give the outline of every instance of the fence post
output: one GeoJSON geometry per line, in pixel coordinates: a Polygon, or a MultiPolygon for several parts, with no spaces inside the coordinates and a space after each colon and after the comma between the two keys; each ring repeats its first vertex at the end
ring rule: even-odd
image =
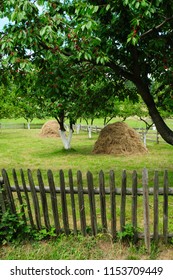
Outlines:
{"type": "Polygon", "coordinates": [[[83,236],[86,236],[86,221],[85,208],[84,201],[83,184],[82,175],[81,171],[77,171],[77,183],[78,191],[79,207],[80,215],[81,229],[83,236]]]}
{"type": "Polygon", "coordinates": [[[46,228],[46,229],[50,230],[51,229],[49,217],[48,205],[47,200],[44,184],[41,172],[38,168],[37,172],[37,176],[39,187],[41,200],[42,204],[44,219],[45,224],[46,228]]]}
{"type": "Polygon", "coordinates": [[[121,193],[121,204],[120,209],[121,207],[120,212],[120,228],[121,232],[124,231],[125,221],[125,214],[126,198],[126,170],[123,170],[122,177],[121,193]]]}
{"type": "Polygon", "coordinates": [[[31,191],[32,198],[33,200],[35,215],[36,224],[38,229],[41,230],[41,220],[40,207],[38,198],[35,188],[35,186],[31,170],[29,168],[27,174],[28,174],[28,178],[31,191]]]}
{"type": "Polygon", "coordinates": [[[164,185],[163,189],[164,193],[163,194],[163,232],[164,242],[167,243],[168,239],[168,174],[167,170],[165,170],[164,175],[164,185]]]}
{"type": "Polygon", "coordinates": [[[106,202],[105,189],[105,185],[104,174],[102,170],[99,173],[99,183],[100,199],[100,204],[101,216],[103,231],[105,234],[107,231],[107,225],[106,208],[106,202]]]}
{"type": "Polygon", "coordinates": [[[159,134],[157,130],[156,133],[156,143],[159,144],[159,134]]]}
{"type": "Polygon", "coordinates": [[[155,242],[158,242],[158,220],[159,222],[158,215],[158,200],[159,184],[158,175],[158,171],[155,171],[154,178],[154,192],[153,194],[154,198],[153,196],[154,202],[154,231],[153,238],[155,242]]]}
{"type": "Polygon", "coordinates": [[[88,171],[87,174],[88,193],[89,198],[90,210],[91,226],[93,235],[95,236],[97,233],[97,223],[96,212],[95,201],[94,190],[93,181],[93,177],[92,173],[88,171]]]}
{"type": "Polygon", "coordinates": [[[50,195],[51,199],[52,207],[54,222],[56,233],[57,235],[60,234],[60,230],[61,230],[60,228],[59,215],[57,199],[55,187],[54,178],[51,170],[48,170],[47,173],[48,180],[50,191],[50,195]]]}
{"type": "Polygon", "coordinates": [[[143,171],[142,175],[143,193],[143,198],[144,216],[144,233],[145,245],[148,252],[150,253],[150,230],[149,213],[149,203],[148,186],[148,172],[146,168],[143,171]]]}
{"type": "Polygon", "coordinates": [[[64,174],[63,170],[61,170],[59,171],[60,181],[60,191],[61,197],[62,211],[62,215],[64,227],[64,230],[66,235],[69,235],[69,228],[68,213],[67,204],[65,188],[65,183],[64,174]]]}
{"type": "Polygon", "coordinates": [[[132,176],[132,223],[134,230],[134,236],[133,240],[135,244],[137,241],[137,173],[134,169],[132,176]]]}
{"type": "Polygon", "coordinates": [[[27,224],[27,220],[26,218],[24,206],[22,196],[21,194],[19,185],[17,175],[15,169],[12,170],[14,182],[18,198],[20,205],[20,211],[22,215],[22,218],[25,224],[27,224]]]}
{"type": "Polygon", "coordinates": [[[8,176],[8,175],[5,169],[2,170],[2,175],[3,177],[5,190],[7,201],[8,206],[13,214],[16,214],[16,207],[15,205],[13,196],[10,183],[8,176]]]}
{"type": "Polygon", "coordinates": [[[75,201],[74,190],[73,175],[71,168],[68,173],[69,179],[70,194],[71,200],[72,214],[73,220],[73,224],[74,234],[77,235],[77,225],[76,212],[75,201]]]}
{"type": "Polygon", "coordinates": [[[23,170],[21,169],[20,168],[20,172],[22,183],[22,185],[24,190],[25,196],[27,207],[28,215],[31,227],[33,228],[31,229],[35,229],[34,221],[33,217],[32,212],[30,201],[27,188],[26,183],[26,182],[23,170]]]}
{"type": "Polygon", "coordinates": [[[116,237],[116,197],[115,180],[115,175],[113,170],[111,170],[109,176],[110,174],[110,199],[111,215],[111,230],[112,238],[115,239],[116,237]]]}

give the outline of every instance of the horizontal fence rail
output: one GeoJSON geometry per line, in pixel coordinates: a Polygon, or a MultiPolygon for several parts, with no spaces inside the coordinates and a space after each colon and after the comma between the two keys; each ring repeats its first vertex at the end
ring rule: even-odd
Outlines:
{"type": "MultiPolygon", "coordinates": [[[[165,142],[164,140],[157,131],[158,130],[153,130],[152,128],[146,131],[146,129],[142,128],[134,128],[139,134],[142,141],[146,144],[146,141],[155,142],[158,144],[161,142],[165,142]]],[[[0,129],[41,129],[44,123],[40,124],[30,123],[31,124],[23,123],[0,123],[0,129]]],[[[78,134],[80,130],[83,131],[99,134],[100,132],[104,127],[105,126],[87,125],[77,124],[73,126],[74,131],[78,134]]],[[[66,126],[67,130],[69,127],[67,124],[66,126]]]]}
{"type": "Polygon", "coordinates": [[[29,124],[25,123],[0,123],[0,129],[42,129],[40,128],[44,125],[43,124],[27,123],[29,124]]]}
{"type": "Polygon", "coordinates": [[[135,241],[139,238],[144,238],[147,249],[149,250],[151,239],[157,241],[162,237],[166,243],[169,237],[173,237],[173,188],[169,187],[168,176],[168,172],[165,170],[163,176],[159,176],[159,172],[155,171],[152,181],[149,177],[147,168],[143,170],[142,174],[138,174],[134,170],[130,177],[126,170],[123,170],[118,183],[119,188],[116,181],[118,175],[112,170],[107,174],[101,170],[96,178],[92,173],[87,171],[85,178],[80,170],[74,175],[71,169],[67,174],[62,170],[55,174],[50,170],[45,173],[37,169],[37,174],[28,169],[27,171],[13,169],[11,174],[3,168],[0,183],[0,210],[3,215],[9,207],[12,213],[21,212],[24,221],[33,228],[40,229],[45,228],[49,231],[53,226],[57,235],[63,232],[67,235],[72,232],[76,235],[79,231],[85,236],[88,234],[96,235],[99,231],[111,234],[114,239],[120,233],[125,233],[129,224],[133,230],[133,240],[135,241]]]}

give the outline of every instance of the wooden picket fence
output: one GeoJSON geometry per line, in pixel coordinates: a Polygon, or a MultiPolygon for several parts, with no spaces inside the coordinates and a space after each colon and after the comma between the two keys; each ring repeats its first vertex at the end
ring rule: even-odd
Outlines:
{"type": "Polygon", "coordinates": [[[108,175],[101,170],[98,175],[97,181],[91,172],[87,172],[85,179],[80,171],[78,171],[75,177],[70,169],[66,177],[63,169],[58,172],[58,183],[55,183],[55,174],[50,170],[43,174],[39,169],[36,174],[30,170],[25,171],[12,169],[12,175],[3,168],[0,183],[0,210],[3,214],[9,206],[13,214],[19,211],[23,213],[22,217],[26,224],[30,224],[30,226],[39,230],[43,228],[50,230],[53,226],[57,235],[64,233],[67,235],[72,232],[75,234],[81,233],[85,236],[88,234],[96,235],[100,232],[112,234],[112,238],[116,238],[118,234],[127,230],[126,226],[131,225],[134,230],[133,235],[134,243],[140,238],[144,238],[147,249],[150,250],[150,240],[158,241],[161,237],[166,243],[173,235],[173,188],[168,186],[168,172],[165,170],[161,181],[162,187],[159,187],[159,172],[155,171],[152,183],[152,187],[149,187],[148,169],[144,169],[140,177],[135,170],[132,173],[131,179],[128,180],[127,172],[123,170],[119,180],[120,188],[116,184],[115,172],[111,170],[108,175]],[[38,184],[35,184],[36,179],[38,184]]]}

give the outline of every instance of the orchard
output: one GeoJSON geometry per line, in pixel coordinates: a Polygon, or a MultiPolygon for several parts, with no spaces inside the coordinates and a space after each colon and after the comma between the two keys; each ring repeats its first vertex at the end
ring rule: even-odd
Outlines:
{"type": "Polygon", "coordinates": [[[0,5],[0,16],[9,18],[9,22],[0,34],[1,62],[1,85],[9,86],[9,80],[13,82],[22,98],[27,98],[32,93],[41,110],[46,114],[56,118],[63,134],[65,130],[64,123],[65,119],[69,119],[70,129],[79,117],[101,115],[112,114],[110,107],[115,111],[114,98],[122,101],[126,99],[137,103],[140,96],[145,104],[152,119],[159,133],[166,142],[173,146],[173,132],[166,124],[161,112],[166,111],[171,115],[173,107],[172,90],[173,71],[172,66],[173,58],[172,54],[173,50],[173,5],[172,1],[156,0],[151,1],[143,0],[124,0],[110,1],[94,0],[90,1],[80,0],[69,1],[21,0],[5,0],[0,5]],[[30,92],[26,91],[29,84],[30,92]],[[129,83],[134,86],[128,87],[129,83]]]}

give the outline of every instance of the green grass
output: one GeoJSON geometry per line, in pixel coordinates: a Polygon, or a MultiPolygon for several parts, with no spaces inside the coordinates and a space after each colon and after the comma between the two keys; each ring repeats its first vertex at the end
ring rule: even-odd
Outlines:
{"type": "Polygon", "coordinates": [[[0,255],[0,260],[138,260],[165,259],[165,260],[173,258],[173,245],[169,244],[167,245],[160,243],[156,245],[153,243],[151,247],[151,252],[149,255],[146,251],[143,241],[139,241],[138,246],[134,246],[133,244],[122,243],[118,241],[113,243],[110,236],[106,234],[102,234],[95,237],[88,236],[83,238],[81,235],[75,236],[71,236],[73,235],[67,237],[63,235],[55,239],[44,241],[24,242],[19,244],[17,243],[1,246],[0,255]]]}
{"type": "Polygon", "coordinates": [[[45,170],[49,168],[55,170],[63,169],[66,170],[71,168],[75,171],[79,169],[86,172],[88,170],[95,172],[97,172],[102,169],[106,171],[113,169],[119,171],[124,169],[131,170],[135,169],[141,172],[141,170],[145,167],[151,170],[155,170],[172,169],[173,159],[173,149],[170,145],[163,143],[158,144],[150,142],[148,144],[148,154],[144,155],[135,155],[127,156],[123,155],[119,156],[109,155],[95,155],[91,153],[98,135],[93,133],[93,138],[89,140],[86,132],[81,132],[78,136],[74,133],[72,141],[72,149],[69,151],[64,150],[62,143],[60,138],[44,138],[39,135],[40,130],[23,130],[19,129],[14,130],[10,129],[6,130],[0,130],[0,166],[8,169],[15,168],[28,168],[35,169],[40,168],[45,170]]]}
{"type": "MultiPolygon", "coordinates": [[[[63,169],[66,175],[71,168],[74,174],[80,169],[84,176],[89,169],[94,175],[95,184],[97,184],[99,170],[103,170],[106,175],[106,183],[108,187],[108,178],[109,170],[114,170],[116,175],[116,183],[120,187],[122,170],[126,169],[128,178],[128,187],[131,187],[131,174],[134,169],[139,173],[139,184],[142,171],[145,166],[149,171],[149,183],[152,184],[153,176],[155,170],[159,170],[161,175],[160,183],[161,185],[163,172],[166,168],[169,173],[169,184],[172,188],[173,178],[173,147],[163,142],[159,144],[148,142],[148,154],[144,155],[119,156],[107,155],[96,155],[92,154],[93,147],[98,135],[93,133],[93,138],[89,140],[86,132],[81,132],[78,136],[74,133],[72,141],[72,149],[69,151],[64,151],[60,138],[44,138],[39,135],[40,130],[20,130],[5,129],[0,131],[0,169],[5,168],[11,175],[11,171],[14,167],[18,171],[21,167],[24,171],[29,168],[35,173],[37,169],[41,169],[45,177],[46,171],[50,168],[56,175],[56,180],[58,180],[58,170],[63,169]]],[[[141,246],[142,250],[131,245],[126,246],[117,242],[113,243],[109,236],[100,235],[95,238],[89,236],[85,238],[80,236],[76,237],[72,236],[68,237],[62,236],[54,240],[38,242],[25,243],[17,245],[13,244],[2,246],[0,254],[0,259],[112,259],[151,259],[151,254],[149,255],[145,252],[143,242],[141,246]]],[[[172,245],[166,247],[161,244],[157,251],[151,251],[155,258],[173,258],[173,250],[172,245]]]]}
{"type": "Polygon", "coordinates": [[[44,138],[39,135],[40,130],[24,130],[20,129],[16,130],[10,129],[0,130],[0,168],[6,168],[10,173],[13,167],[17,170],[21,168],[24,170],[31,169],[34,173],[37,169],[41,169],[44,174],[49,169],[57,172],[62,168],[66,173],[70,169],[72,169],[74,174],[79,170],[81,170],[84,176],[89,169],[94,175],[96,181],[100,170],[104,171],[107,177],[110,170],[114,170],[116,173],[116,178],[118,185],[120,181],[122,170],[126,169],[128,176],[131,176],[132,171],[136,170],[140,177],[142,172],[143,168],[148,168],[151,179],[152,179],[155,170],[159,170],[162,174],[164,169],[168,169],[171,182],[173,177],[172,173],[173,159],[173,147],[163,142],[159,144],[152,142],[148,142],[148,153],[144,155],[135,155],[127,156],[123,155],[119,156],[109,155],[96,155],[91,152],[98,137],[98,134],[93,134],[93,139],[88,139],[88,136],[86,132],[82,132],[78,135],[74,133],[72,141],[72,149],[69,151],[64,150],[60,138],[44,138]]]}

